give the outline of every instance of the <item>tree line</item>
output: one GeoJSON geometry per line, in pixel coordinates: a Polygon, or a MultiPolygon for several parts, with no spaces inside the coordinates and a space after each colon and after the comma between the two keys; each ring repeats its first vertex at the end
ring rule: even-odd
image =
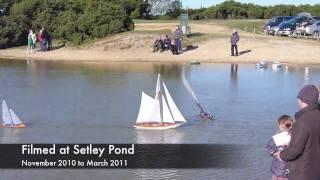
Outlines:
{"type": "Polygon", "coordinates": [[[272,6],[262,6],[251,3],[243,3],[232,0],[228,0],[216,5],[206,8],[195,9],[191,9],[183,10],[183,12],[188,12],[190,18],[194,20],[209,19],[269,19],[274,16],[292,16],[296,15],[301,12],[308,12],[314,16],[320,16],[320,4],[312,5],[285,5],[281,4],[272,6]]]}
{"type": "Polygon", "coordinates": [[[4,48],[26,44],[29,29],[38,32],[41,27],[45,27],[50,32],[54,39],[60,39],[68,41],[74,44],[80,44],[90,39],[106,37],[111,34],[134,29],[134,24],[132,19],[152,19],[160,14],[166,14],[175,19],[180,14],[181,4],[181,0],[66,0],[0,0],[0,48],[4,48]]]}
{"type": "Polygon", "coordinates": [[[52,35],[56,39],[62,39],[79,45],[89,39],[97,38],[101,38],[111,34],[123,31],[132,30],[134,26],[131,16],[132,14],[135,18],[139,18],[148,13],[145,2],[142,0],[72,0],[68,1],[64,0],[0,0],[0,48],[4,48],[26,44],[27,40],[27,35],[30,28],[37,32],[41,27],[45,27],[52,35]]]}

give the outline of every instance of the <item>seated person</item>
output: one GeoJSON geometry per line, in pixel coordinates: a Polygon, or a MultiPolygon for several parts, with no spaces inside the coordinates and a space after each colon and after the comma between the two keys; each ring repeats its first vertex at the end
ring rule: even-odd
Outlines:
{"type": "Polygon", "coordinates": [[[156,39],[156,40],[153,47],[153,52],[158,52],[156,51],[161,50],[161,53],[164,49],[164,45],[163,41],[160,36],[156,39]]]}
{"type": "Polygon", "coordinates": [[[167,36],[169,35],[166,35],[164,41],[164,50],[170,50],[171,48],[171,39],[167,36]]]}

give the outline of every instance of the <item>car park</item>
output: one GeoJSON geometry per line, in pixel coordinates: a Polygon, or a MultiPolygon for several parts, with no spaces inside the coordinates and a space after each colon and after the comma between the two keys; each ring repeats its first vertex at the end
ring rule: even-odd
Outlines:
{"type": "Polygon", "coordinates": [[[279,35],[283,35],[287,36],[293,33],[294,29],[295,31],[298,25],[299,26],[303,24],[304,23],[308,23],[312,18],[305,16],[298,16],[288,21],[284,22],[279,25],[279,28],[277,34],[279,35]]]}
{"type": "Polygon", "coordinates": [[[274,29],[271,29],[276,26],[277,26],[281,23],[289,20],[294,18],[296,16],[274,16],[272,19],[267,22],[266,23],[264,27],[264,30],[266,34],[270,34],[274,33],[274,29]]]}
{"type": "Polygon", "coordinates": [[[306,34],[308,35],[319,36],[320,34],[320,20],[317,20],[315,21],[310,25],[305,28],[306,34]]]}

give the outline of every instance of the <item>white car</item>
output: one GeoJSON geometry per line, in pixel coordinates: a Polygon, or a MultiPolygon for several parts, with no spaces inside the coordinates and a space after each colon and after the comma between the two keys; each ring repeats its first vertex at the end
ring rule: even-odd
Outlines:
{"type": "Polygon", "coordinates": [[[319,36],[320,34],[320,20],[316,20],[314,23],[306,27],[306,29],[305,29],[307,34],[315,36],[319,36]]]}

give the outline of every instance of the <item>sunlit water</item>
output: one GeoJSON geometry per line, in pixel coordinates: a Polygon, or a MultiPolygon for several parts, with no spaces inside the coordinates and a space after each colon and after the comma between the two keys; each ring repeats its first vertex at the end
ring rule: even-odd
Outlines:
{"type": "Polygon", "coordinates": [[[297,109],[296,102],[296,94],[303,85],[311,83],[320,84],[320,68],[312,66],[292,66],[285,70],[274,71],[270,69],[258,70],[251,64],[240,64],[237,72],[232,73],[230,64],[204,64],[197,66],[170,64],[165,65],[142,63],[137,64],[119,63],[76,63],[21,61],[0,61],[0,99],[5,98],[8,103],[28,126],[24,129],[0,129],[0,143],[200,143],[245,145],[249,147],[247,158],[241,169],[156,170],[11,170],[0,170],[0,179],[75,179],[226,179],[259,179],[264,180],[270,178],[269,167],[271,158],[265,153],[264,148],[266,142],[276,130],[276,119],[283,114],[293,115],[297,109]],[[161,74],[178,106],[188,121],[187,125],[173,130],[163,131],[138,131],[132,128],[139,110],[141,90],[154,95],[157,73],[161,74]],[[208,110],[214,113],[216,120],[212,122],[200,121],[197,115],[198,110],[181,82],[181,70],[184,66],[187,78],[200,100],[208,110]]]}

